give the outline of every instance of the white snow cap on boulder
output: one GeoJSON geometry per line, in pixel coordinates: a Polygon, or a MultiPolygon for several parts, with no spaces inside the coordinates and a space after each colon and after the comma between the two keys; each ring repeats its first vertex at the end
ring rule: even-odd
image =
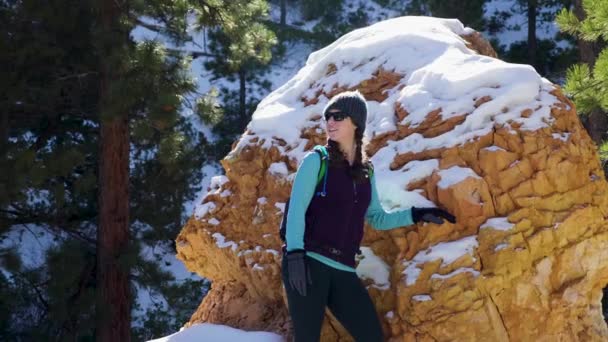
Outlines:
{"type": "Polygon", "coordinates": [[[281,153],[299,161],[304,157],[307,140],[300,137],[303,130],[319,125],[319,121],[310,120],[320,114],[329,100],[322,93],[317,103],[306,106],[302,98],[314,99],[319,90],[326,94],[337,86],[350,89],[364,81],[373,78],[372,74],[380,69],[403,75],[396,86],[386,91],[387,98],[383,102],[367,101],[369,110],[365,135],[369,140],[380,134],[397,130],[397,124],[415,127],[424,121],[428,113],[438,109],[443,120],[456,116],[466,115],[465,120],[449,131],[437,136],[427,138],[416,132],[398,141],[390,141],[371,158],[377,172],[376,180],[382,203],[392,208],[407,203],[421,206],[433,204],[420,195],[395,188],[393,184],[406,184],[421,176],[416,172],[391,171],[389,166],[397,154],[456,146],[491,132],[495,124],[519,123],[519,130],[535,130],[549,125],[552,121],[549,108],[558,100],[549,93],[555,86],[540,76],[531,66],[507,63],[497,59],[478,54],[467,47],[466,42],[461,36],[471,34],[474,30],[464,27],[459,20],[427,17],[406,16],[383,21],[348,33],[326,47],[311,54],[305,66],[289,81],[262,100],[256,110],[246,132],[236,146],[235,152],[250,144],[261,144],[265,148],[276,147],[281,153]],[[397,104],[409,113],[400,123],[394,112],[397,104]],[[528,108],[536,108],[531,115],[522,118],[521,111],[528,108]],[[476,105],[477,100],[487,96],[489,101],[476,105]],[[331,64],[335,65],[337,72],[327,72],[331,64]]]}
{"type": "MultiPolygon", "coordinates": [[[[404,75],[400,83],[406,86],[401,91],[396,88],[382,104],[369,100],[368,135],[377,134],[394,129],[393,105],[397,100],[411,114],[405,119],[414,124],[421,122],[427,113],[441,107],[443,118],[468,112],[472,118],[462,124],[459,133],[467,138],[487,126],[493,113],[501,111],[504,106],[528,105],[541,100],[546,104],[552,103],[555,98],[540,91],[551,86],[549,82],[541,78],[531,66],[507,63],[497,59],[481,55],[469,49],[461,36],[474,32],[469,28],[465,28],[459,20],[424,17],[406,16],[383,21],[367,27],[355,30],[343,36],[330,45],[311,54],[303,68],[289,81],[261,101],[248,127],[260,139],[265,138],[269,148],[273,136],[286,140],[288,146],[301,145],[300,132],[306,127],[310,117],[320,113],[329,99],[323,97],[317,104],[305,107],[301,97],[313,98],[315,89],[309,87],[316,81],[322,80],[324,92],[329,92],[336,84],[349,88],[367,79],[380,68],[404,75]],[[475,107],[473,98],[479,98],[486,95],[492,96],[496,105],[475,107]],[[326,71],[330,64],[336,65],[339,72],[326,76],[326,71]]],[[[530,117],[523,125],[535,130],[543,122],[539,118],[530,117]]],[[[513,115],[500,114],[503,120],[514,119],[513,115]]],[[[437,139],[433,147],[445,143],[444,139],[437,139]]],[[[240,144],[248,144],[248,139],[242,139],[240,144]]],[[[542,117],[549,117],[549,110],[542,117]]],[[[303,151],[295,149],[294,153],[303,151]]]]}

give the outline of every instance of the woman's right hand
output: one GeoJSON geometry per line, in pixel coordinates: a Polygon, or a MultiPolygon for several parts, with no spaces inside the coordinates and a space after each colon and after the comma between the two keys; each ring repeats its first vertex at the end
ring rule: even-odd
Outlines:
{"type": "Polygon", "coordinates": [[[289,283],[301,296],[306,296],[307,284],[313,284],[310,276],[310,272],[307,267],[305,258],[306,254],[305,250],[299,249],[298,250],[290,251],[286,253],[287,263],[287,275],[289,283]]]}

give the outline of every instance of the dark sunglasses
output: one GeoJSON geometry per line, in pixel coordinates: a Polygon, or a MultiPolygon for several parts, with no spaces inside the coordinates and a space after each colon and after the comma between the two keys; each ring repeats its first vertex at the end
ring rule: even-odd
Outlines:
{"type": "Polygon", "coordinates": [[[325,120],[328,121],[329,121],[329,119],[333,117],[334,121],[343,121],[348,115],[342,112],[329,112],[325,114],[325,120]]]}

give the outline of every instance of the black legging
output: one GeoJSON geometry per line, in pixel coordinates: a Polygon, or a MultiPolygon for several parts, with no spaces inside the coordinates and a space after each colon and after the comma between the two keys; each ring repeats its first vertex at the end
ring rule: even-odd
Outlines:
{"type": "Polygon", "coordinates": [[[288,306],[294,329],[295,342],[319,342],[321,326],[324,316],[325,306],[329,307],[332,313],[349,332],[357,342],[376,342],[383,341],[383,335],[376,311],[367,291],[355,272],[342,271],[326,265],[310,257],[306,257],[307,264],[310,270],[312,285],[307,283],[307,296],[301,296],[287,282],[287,276],[286,257],[282,262],[282,279],[285,286],[288,302],[288,306]]]}

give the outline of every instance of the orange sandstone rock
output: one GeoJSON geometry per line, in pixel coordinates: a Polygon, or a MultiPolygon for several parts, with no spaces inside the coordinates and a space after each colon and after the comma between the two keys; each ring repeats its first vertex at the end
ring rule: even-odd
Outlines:
{"type": "MultiPolygon", "coordinates": [[[[296,144],[281,136],[260,136],[251,126],[222,162],[226,175],[214,183],[195,216],[190,219],[177,238],[178,257],[189,269],[214,281],[211,290],[189,323],[209,322],[229,325],[241,329],[274,331],[289,338],[291,334],[280,273],[280,245],[278,227],[298,162],[293,153],[306,151],[325,141],[320,110],[330,95],[345,89],[360,89],[369,100],[391,109],[394,130],[376,131],[380,124],[372,118],[368,123],[369,141],[366,151],[374,160],[389,151],[394,155],[385,168],[376,168],[377,177],[405,174],[418,168],[431,167],[423,177],[392,186],[418,195],[456,215],[457,224],[423,224],[382,232],[367,227],[363,243],[387,268],[389,285],[381,286],[372,279],[362,276],[376,307],[388,341],[602,341],[608,340],[608,329],[603,319],[600,300],[608,279],[608,187],[595,147],[579,121],[574,107],[557,86],[544,86],[537,97],[554,99],[550,106],[542,101],[525,105],[499,104],[487,129],[460,144],[431,147],[434,140],[470,124],[469,116],[497,105],[496,87],[479,90],[471,99],[468,111],[452,115],[440,108],[430,109],[422,121],[416,122],[406,108],[408,98],[389,95],[410,88],[404,73],[379,68],[369,73],[365,80],[354,85],[336,83],[327,86],[325,79],[366,66],[360,65],[327,65],[310,86],[310,92],[298,96],[302,107],[311,111],[300,131],[301,144],[296,144]],[[400,143],[424,138],[430,148],[401,150],[400,143]],[[533,130],[526,124],[544,110],[546,114],[533,130]],[[509,119],[500,119],[500,115],[512,115],[509,119]],[[456,173],[460,178],[448,181],[456,173]]],[[[321,341],[350,341],[350,336],[328,312],[321,341]]],[[[488,56],[496,55],[477,33],[463,36],[473,50],[488,56]]]]}

